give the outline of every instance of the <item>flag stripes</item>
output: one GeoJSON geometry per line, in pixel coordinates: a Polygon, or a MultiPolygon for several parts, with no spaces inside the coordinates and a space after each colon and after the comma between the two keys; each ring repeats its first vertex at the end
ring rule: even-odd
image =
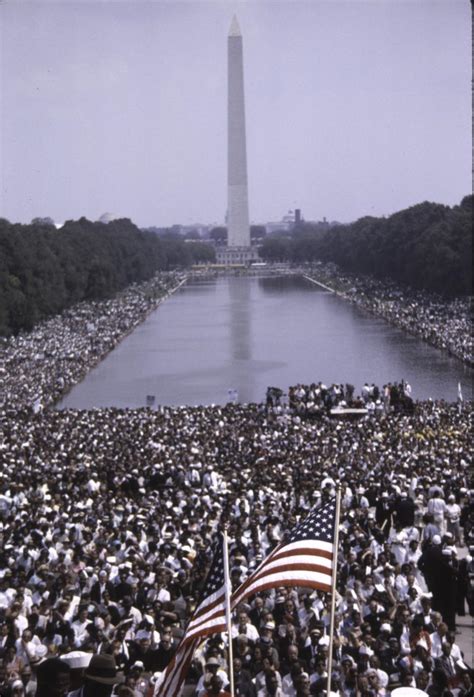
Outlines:
{"type": "Polygon", "coordinates": [[[218,633],[226,629],[225,603],[224,546],[223,536],[219,535],[213,551],[213,557],[203,593],[203,597],[195,611],[174,656],[159,679],[159,686],[155,693],[158,697],[177,697],[181,690],[195,652],[204,638],[211,634],[218,633]]]}
{"type": "MultiPolygon", "coordinates": [[[[238,605],[250,596],[265,590],[282,586],[302,586],[326,591],[331,591],[335,562],[334,540],[336,521],[336,498],[332,499],[316,507],[290,533],[287,539],[274,549],[255,571],[231,596],[231,608],[235,609],[238,605]]],[[[175,655],[166,668],[160,680],[160,686],[156,694],[160,697],[177,697],[183,684],[195,651],[204,638],[211,634],[226,631],[224,548],[224,541],[221,534],[214,550],[214,556],[206,583],[203,599],[193,615],[175,655]]]]}

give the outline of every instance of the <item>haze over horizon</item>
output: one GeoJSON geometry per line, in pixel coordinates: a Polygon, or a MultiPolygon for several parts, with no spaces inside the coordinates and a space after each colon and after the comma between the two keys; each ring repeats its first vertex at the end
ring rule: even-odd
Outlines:
{"type": "Polygon", "coordinates": [[[466,0],[295,1],[147,2],[111,1],[5,2],[0,5],[2,20],[1,84],[2,105],[1,180],[0,216],[15,222],[28,222],[35,216],[49,216],[58,221],[84,216],[93,220],[108,210],[141,226],[223,222],[227,203],[227,35],[233,14],[237,13],[243,36],[245,77],[250,216],[253,223],[280,219],[289,208],[301,207],[304,218],[350,221],[365,215],[387,215],[425,200],[454,205],[471,192],[471,6],[466,0]]]}

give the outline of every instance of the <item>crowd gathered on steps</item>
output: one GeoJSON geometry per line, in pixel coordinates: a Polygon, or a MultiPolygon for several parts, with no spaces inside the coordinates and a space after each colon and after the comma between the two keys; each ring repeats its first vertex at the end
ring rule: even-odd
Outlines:
{"type": "MultiPolygon", "coordinates": [[[[351,384],[338,384],[334,383],[328,386],[320,382],[306,385],[300,383],[288,389],[288,406],[290,411],[306,418],[316,418],[324,414],[340,415],[344,414],[363,415],[379,418],[384,414],[403,412],[407,414],[412,414],[415,406],[412,396],[411,384],[403,380],[399,382],[389,382],[381,388],[376,384],[367,382],[363,385],[360,395],[355,393],[355,387],[351,384]]],[[[285,393],[279,388],[269,386],[266,397],[266,405],[276,413],[281,413],[282,406],[285,402],[285,393]]]]}
{"type": "Polygon", "coordinates": [[[307,266],[305,273],[311,278],[327,285],[358,306],[376,316],[384,319],[399,328],[422,339],[428,343],[451,354],[470,366],[474,365],[471,312],[471,298],[462,298],[446,299],[428,292],[399,285],[392,281],[379,279],[369,276],[358,276],[342,272],[336,265],[319,263],[307,266]]]}
{"type": "MultiPolygon", "coordinates": [[[[202,592],[214,537],[227,522],[230,545],[230,578],[236,589],[291,528],[313,508],[333,495],[338,482],[342,488],[342,510],[338,556],[336,623],[331,691],[341,697],[385,697],[397,686],[418,687],[432,697],[470,697],[473,692],[471,657],[463,655],[455,634],[460,616],[474,615],[474,493],[471,479],[471,403],[449,405],[443,402],[416,402],[413,414],[393,411],[345,422],[325,415],[307,420],[287,405],[273,410],[262,404],[128,410],[71,411],[0,408],[0,695],[96,697],[111,695],[146,697],[154,693],[157,679],[171,659],[202,592]]],[[[262,592],[237,608],[233,617],[235,694],[244,697],[318,697],[325,692],[328,643],[329,595],[316,590],[284,587],[262,592]]],[[[227,697],[229,674],[226,635],[209,636],[195,655],[185,688],[188,695],[227,697]]]]}
{"type": "Polygon", "coordinates": [[[24,332],[9,338],[0,339],[0,406],[7,404],[12,407],[34,406],[44,408],[54,404],[75,384],[84,378],[88,371],[110,352],[126,334],[130,333],[184,278],[184,274],[171,272],[159,274],[149,281],[131,286],[109,300],[79,303],[47,321],[41,323],[30,332],[24,332]]]}

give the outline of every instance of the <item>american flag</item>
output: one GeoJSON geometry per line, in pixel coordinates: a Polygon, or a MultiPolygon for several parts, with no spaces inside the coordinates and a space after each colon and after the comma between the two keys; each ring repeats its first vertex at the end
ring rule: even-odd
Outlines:
{"type": "Polygon", "coordinates": [[[306,518],[295,527],[284,541],[264,560],[260,566],[232,595],[232,609],[250,596],[264,590],[282,586],[305,586],[330,592],[334,565],[334,540],[336,509],[336,499],[332,498],[328,502],[313,508],[306,518]]]}
{"type": "Polygon", "coordinates": [[[176,697],[179,693],[186,677],[194,653],[204,638],[211,634],[218,633],[226,630],[225,596],[224,554],[224,537],[220,535],[214,546],[212,563],[206,579],[206,584],[203,592],[202,599],[195,611],[174,656],[160,678],[158,690],[154,693],[160,697],[176,697]]]}
{"type": "MultiPolygon", "coordinates": [[[[284,541],[264,560],[260,566],[232,595],[231,606],[233,610],[248,597],[263,590],[283,586],[305,586],[330,592],[334,565],[334,538],[336,510],[336,498],[313,509],[304,520],[295,527],[284,541]]],[[[160,686],[155,693],[159,697],[176,697],[183,684],[195,650],[206,636],[226,630],[225,599],[225,584],[223,546],[223,540],[221,536],[214,552],[214,558],[207,579],[203,599],[196,610],[174,657],[160,678],[160,686]]]]}

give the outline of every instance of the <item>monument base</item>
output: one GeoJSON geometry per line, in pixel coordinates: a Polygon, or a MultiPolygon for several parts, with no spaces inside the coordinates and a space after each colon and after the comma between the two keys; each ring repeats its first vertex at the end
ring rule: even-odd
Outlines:
{"type": "Polygon", "coordinates": [[[225,247],[216,249],[216,263],[226,265],[247,265],[251,263],[260,261],[257,248],[252,247],[225,247]]]}

